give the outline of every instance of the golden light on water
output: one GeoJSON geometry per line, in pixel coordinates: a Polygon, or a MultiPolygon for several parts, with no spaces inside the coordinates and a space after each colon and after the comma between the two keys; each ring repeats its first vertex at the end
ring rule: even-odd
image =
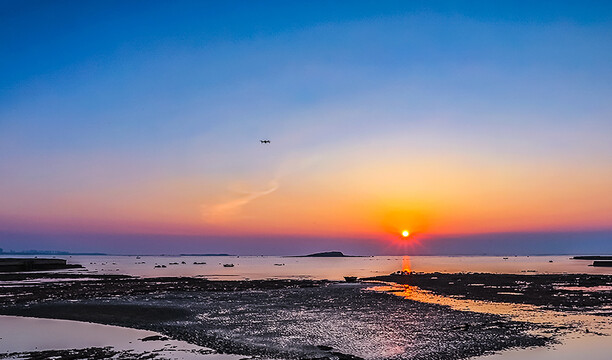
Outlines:
{"type": "Polygon", "coordinates": [[[412,272],[411,271],[411,266],[410,257],[408,256],[403,256],[402,261],[402,271],[408,273],[412,272]]]}

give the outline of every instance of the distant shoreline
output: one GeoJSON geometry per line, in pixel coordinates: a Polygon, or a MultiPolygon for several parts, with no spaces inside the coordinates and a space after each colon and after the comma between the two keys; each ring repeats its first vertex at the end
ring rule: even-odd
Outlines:
{"type": "Polygon", "coordinates": [[[120,256],[124,257],[137,256],[151,256],[170,257],[193,256],[221,256],[234,257],[238,256],[249,257],[373,257],[377,256],[400,257],[404,256],[415,257],[532,257],[555,256],[567,256],[575,260],[599,260],[612,259],[612,255],[579,255],[576,253],[546,253],[524,254],[519,255],[503,253],[495,254],[386,254],[364,255],[346,255],[340,252],[343,255],[335,256],[317,256],[317,254],[325,254],[326,252],[303,255],[253,254],[206,253],[190,253],[170,254],[166,253],[158,254],[144,254],[140,253],[120,254],[97,252],[77,252],[59,251],[30,250],[26,251],[14,251],[4,252],[0,251],[0,256],[11,256],[15,255],[22,256],[24,255],[31,256],[120,256]]]}
{"type": "Polygon", "coordinates": [[[598,255],[596,256],[575,256],[571,259],[580,260],[612,260],[612,256],[608,256],[598,255]]]}
{"type": "Polygon", "coordinates": [[[62,256],[69,255],[67,256],[75,255],[102,256],[106,256],[111,255],[106,253],[100,253],[94,252],[90,253],[86,252],[80,253],[75,253],[64,251],[46,251],[30,250],[28,251],[14,251],[6,252],[0,251],[0,255],[4,256],[21,255],[33,255],[56,256],[62,256]]]}
{"type": "Polygon", "coordinates": [[[37,271],[60,270],[76,268],[83,268],[83,266],[79,264],[67,264],[67,261],[63,259],[35,258],[34,259],[28,258],[0,258],[0,272],[20,272],[37,271]]]}

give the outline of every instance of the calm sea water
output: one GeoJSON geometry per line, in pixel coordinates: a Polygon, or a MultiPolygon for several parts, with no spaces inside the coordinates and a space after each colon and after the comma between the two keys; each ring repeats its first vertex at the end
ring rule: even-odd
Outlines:
{"type": "Polygon", "coordinates": [[[114,256],[56,256],[68,260],[68,262],[83,265],[89,273],[108,274],[125,274],[144,277],[179,276],[200,276],[212,279],[247,279],[292,278],[340,280],[345,276],[353,276],[364,277],[388,274],[398,270],[409,270],[419,272],[478,272],[531,274],[544,273],[571,273],[612,274],[612,268],[591,267],[592,261],[573,260],[566,256],[527,256],[505,258],[497,256],[393,256],[326,258],[283,257],[273,256],[226,256],[222,257],[204,256],[114,256]],[[233,267],[225,267],[224,264],[233,264],[233,267]]]}

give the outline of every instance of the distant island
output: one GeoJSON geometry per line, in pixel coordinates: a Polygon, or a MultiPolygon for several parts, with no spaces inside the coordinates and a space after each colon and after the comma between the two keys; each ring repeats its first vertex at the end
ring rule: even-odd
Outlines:
{"type": "Polygon", "coordinates": [[[344,255],[342,252],[338,251],[331,251],[327,252],[323,252],[315,253],[307,255],[293,256],[294,257],[362,257],[360,256],[356,256],[344,255]]]}
{"type": "Polygon", "coordinates": [[[612,260],[612,256],[575,256],[571,259],[582,260],[612,260]]]}
{"type": "Polygon", "coordinates": [[[226,253],[214,254],[215,253],[209,254],[211,253],[200,254],[194,253],[196,254],[180,254],[180,256],[216,256],[234,256],[236,255],[224,254],[226,253]]]}

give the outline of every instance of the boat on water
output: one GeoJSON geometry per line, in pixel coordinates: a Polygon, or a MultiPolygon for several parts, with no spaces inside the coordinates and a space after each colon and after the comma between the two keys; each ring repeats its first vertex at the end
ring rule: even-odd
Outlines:
{"type": "Polygon", "coordinates": [[[344,276],[345,281],[348,283],[353,283],[357,282],[357,279],[359,279],[355,276],[344,276]]]}
{"type": "Polygon", "coordinates": [[[234,267],[234,264],[230,264],[232,263],[228,264],[223,264],[224,267],[234,267]]]}

